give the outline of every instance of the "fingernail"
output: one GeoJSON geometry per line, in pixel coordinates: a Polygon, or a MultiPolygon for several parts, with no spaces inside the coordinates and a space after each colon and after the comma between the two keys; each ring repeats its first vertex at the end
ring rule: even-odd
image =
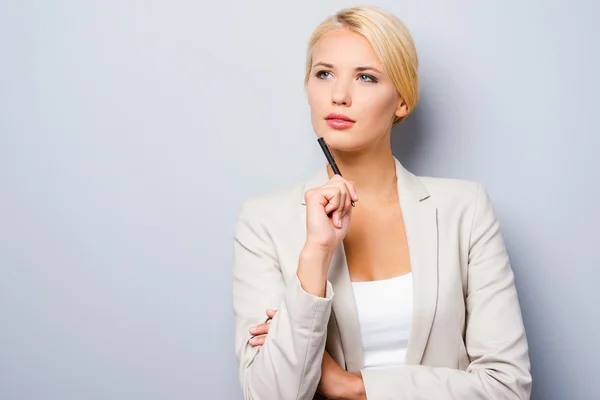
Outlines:
{"type": "Polygon", "coordinates": [[[248,331],[253,334],[257,331],[257,328],[255,327],[252,328],[248,331]]]}
{"type": "Polygon", "coordinates": [[[250,343],[252,344],[256,342],[256,338],[254,337],[250,339],[249,342],[250,343]]]}
{"type": "Polygon", "coordinates": [[[338,227],[341,228],[342,228],[342,219],[340,216],[340,219],[338,221],[338,227]]]}

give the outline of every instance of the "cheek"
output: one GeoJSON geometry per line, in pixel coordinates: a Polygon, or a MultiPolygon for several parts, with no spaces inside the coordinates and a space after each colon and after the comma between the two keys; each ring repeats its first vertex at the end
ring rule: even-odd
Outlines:
{"type": "Polygon", "coordinates": [[[395,100],[395,96],[389,93],[385,93],[376,97],[373,102],[373,112],[380,116],[389,115],[393,114],[396,107],[395,100]]]}
{"type": "Polygon", "coordinates": [[[319,136],[323,135],[327,126],[324,122],[323,117],[327,111],[328,104],[323,100],[327,98],[323,88],[309,82],[307,86],[307,98],[310,111],[310,116],[311,124],[315,133],[319,136]]]}
{"type": "Polygon", "coordinates": [[[388,93],[374,92],[367,95],[361,96],[361,106],[363,118],[372,121],[387,121],[388,118],[392,119],[396,108],[396,99],[393,93],[388,93]]]}
{"type": "Polygon", "coordinates": [[[323,90],[316,85],[307,87],[307,94],[308,102],[310,109],[311,116],[314,118],[323,115],[327,106],[325,99],[327,98],[323,92],[323,90]]]}

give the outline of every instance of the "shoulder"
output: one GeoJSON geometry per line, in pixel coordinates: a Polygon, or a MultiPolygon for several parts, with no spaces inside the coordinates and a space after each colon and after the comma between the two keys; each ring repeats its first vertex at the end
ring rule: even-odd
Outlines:
{"type": "Polygon", "coordinates": [[[440,206],[457,204],[472,203],[476,202],[477,197],[480,192],[485,189],[481,183],[475,181],[459,179],[418,176],[418,178],[428,191],[432,199],[440,206]]]}
{"type": "Polygon", "coordinates": [[[493,205],[487,190],[485,186],[480,182],[468,180],[447,178],[427,177],[419,176],[418,178],[426,188],[432,200],[441,212],[447,211],[453,213],[462,211],[473,216],[479,211],[486,210],[493,213],[493,205]]]}
{"type": "Polygon", "coordinates": [[[306,182],[301,182],[281,188],[274,189],[265,193],[249,197],[244,200],[239,208],[238,215],[239,219],[252,219],[265,221],[271,219],[278,220],[289,216],[300,203],[303,195],[306,182]]]}
{"type": "Polygon", "coordinates": [[[486,188],[481,182],[460,179],[427,177],[419,176],[418,178],[426,188],[431,198],[442,215],[463,217],[460,219],[476,219],[478,215],[486,215],[495,218],[494,206],[486,188]]]}
{"type": "Polygon", "coordinates": [[[481,183],[469,180],[452,178],[447,178],[418,175],[414,174],[408,170],[396,158],[396,170],[398,181],[399,189],[401,193],[410,194],[420,202],[425,201],[429,204],[433,204],[440,208],[452,208],[473,205],[477,202],[477,198],[480,193],[485,192],[485,189],[481,183]]]}

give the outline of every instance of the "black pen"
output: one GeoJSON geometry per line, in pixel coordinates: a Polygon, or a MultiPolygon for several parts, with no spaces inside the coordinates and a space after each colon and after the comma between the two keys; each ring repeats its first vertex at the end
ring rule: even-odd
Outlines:
{"type": "MultiPolygon", "coordinates": [[[[335,162],[335,160],[326,143],[322,137],[320,137],[319,139],[318,137],[318,142],[321,148],[324,153],[326,158],[334,173],[335,174],[342,176],[342,175],[338,167],[335,162]]],[[[351,200],[351,205],[355,208],[355,204],[353,200],[351,200]]]]}

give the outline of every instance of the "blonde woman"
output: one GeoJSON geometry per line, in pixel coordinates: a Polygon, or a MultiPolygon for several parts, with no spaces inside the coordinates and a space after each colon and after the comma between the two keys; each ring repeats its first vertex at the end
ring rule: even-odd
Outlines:
{"type": "Polygon", "coordinates": [[[235,228],[233,299],[236,322],[236,348],[241,386],[246,400],[306,400],[315,398],[380,400],[387,399],[529,399],[531,387],[528,347],[511,268],[490,198],[482,184],[466,181],[414,176],[391,154],[390,129],[410,115],[418,101],[417,55],[410,33],[396,17],[376,7],[357,7],[340,11],[319,25],[309,41],[305,81],[314,132],[326,140],[344,177],[335,174],[325,162],[312,178],[302,184],[245,201],[235,228]]]}

